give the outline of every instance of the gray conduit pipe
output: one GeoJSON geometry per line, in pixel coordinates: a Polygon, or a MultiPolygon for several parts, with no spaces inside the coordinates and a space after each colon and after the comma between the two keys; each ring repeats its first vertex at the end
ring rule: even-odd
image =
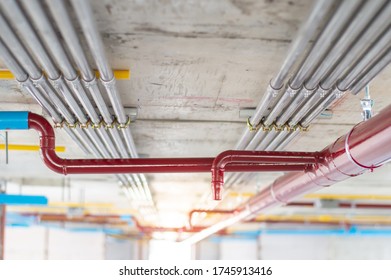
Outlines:
{"type": "Polygon", "coordinates": [[[386,54],[377,61],[371,70],[370,70],[362,76],[361,76],[359,81],[354,83],[351,90],[354,95],[358,94],[362,89],[368,85],[371,80],[376,76],[385,68],[391,63],[391,48],[389,48],[386,54]]]}
{"type": "MultiPolygon", "coordinates": [[[[316,2],[308,19],[299,31],[295,39],[291,45],[286,59],[277,74],[275,79],[271,81],[268,87],[256,109],[251,119],[251,123],[254,125],[259,123],[262,119],[266,117],[265,124],[270,125],[274,120],[274,118],[280,114],[283,108],[297,96],[301,89],[296,90],[289,87],[285,90],[283,90],[284,82],[287,78],[293,67],[297,62],[303,51],[321,27],[325,20],[326,16],[330,14],[334,7],[339,4],[337,1],[328,1],[320,0],[316,2]],[[280,98],[270,114],[269,117],[265,115],[269,106],[279,97],[280,98]]],[[[246,127],[239,141],[234,148],[237,150],[249,150],[254,149],[261,144],[266,134],[262,131],[258,131],[257,133],[250,132],[246,127]]],[[[226,185],[227,188],[238,180],[242,175],[234,174],[227,177],[227,181],[231,183],[226,185]]]]}
{"type": "MultiPolygon", "coordinates": [[[[34,97],[44,110],[46,110],[55,122],[61,122],[62,118],[58,112],[41,92],[36,88],[28,77],[27,73],[24,71],[0,39],[0,57],[4,62],[6,66],[15,76],[17,81],[24,90],[34,97]]],[[[97,149],[93,146],[91,146],[79,139],[72,129],[65,127],[64,128],[65,131],[71,138],[86,154],[91,153],[86,147],[92,148],[92,153],[96,156],[100,156],[97,149]]]]}
{"type": "MultiPolygon", "coordinates": [[[[280,69],[280,70],[275,79],[271,81],[261,101],[258,105],[255,112],[251,118],[251,123],[254,125],[258,124],[262,119],[268,106],[279,96],[279,90],[283,89],[284,82],[292,68],[310,41],[321,26],[326,16],[331,13],[336,2],[336,1],[320,0],[316,2],[308,19],[299,31],[296,38],[290,47],[287,57],[280,69]]],[[[234,149],[240,150],[245,149],[254,135],[246,128],[234,149]]]]}
{"type": "MultiPolygon", "coordinates": [[[[55,91],[49,83],[34,61],[27,52],[19,40],[9,26],[1,14],[0,17],[0,25],[2,28],[0,33],[0,37],[13,55],[26,70],[30,78],[34,85],[44,93],[47,94],[48,98],[53,102],[59,111],[63,115],[67,122],[73,124],[76,120],[75,118],[68,108],[62,101],[55,91]],[[34,65],[30,65],[31,62],[34,65]]],[[[75,130],[84,143],[89,143],[90,140],[84,131],[80,128],[76,127],[75,130]]],[[[86,146],[92,154],[92,147],[91,149],[87,146],[86,146]]],[[[99,155],[100,153],[96,148],[95,153],[97,150],[99,155]]]]}
{"type": "MultiPolygon", "coordinates": [[[[58,24],[59,28],[76,63],[81,72],[83,79],[83,83],[86,88],[94,99],[100,111],[105,122],[110,124],[112,121],[111,115],[100,92],[94,73],[90,67],[84,53],[71,21],[68,15],[65,7],[63,1],[53,1],[48,2],[49,7],[53,15],[55,20],[58,24]]],[[[122,142],[117,130],[113,129],[110,131],[116,144],[117,145],[122,157],[126,158],[128,156],[125,151],[126,149],[122,142]]],[[[134,177],[127,175],[127,178],[131,185],[136,185],[141,188],[140,180],[136,181],[134,177]]],[[[34,1],[24,1],[30,5],[34,5],[34,1]]],[[[84,100],[83,96],[79,99],[84,100]]]]}
{"type": "MultiPolygon", "coordinates": [[[[335,30],[338,26],[337,21],[341,25],[339,30],[342,30],[342,28],[350,18],[345,14],[350,14],[354,15],[361,3],[358,1],[345,1],[336,13],[320,37],[316,42],[307,59],[293,80],[292,84],[296,87],[301,86],[305,77],[304,73],[312,72],[317,64],[312,58],[312,69],[308,66],[311,57],[316,56],[322,57],[328,48],[326,42],[333,42],[328,33],[335,30]],[[337,16],[344,13],[343,22],[337,16]],[[319,55],[319,48],[320,50],[322,55],[319,55]]],[[[304,115],[314,111],[307,119],[314,119],[314,116],[318,116],[324,109],[324,104],[330,104],[332,102],[326,102],[331,99],[336,100],[331,97],[326,100],[318,101],[322,96],[326,96],[325,92],[321,89],[317,90],[309,90],[304,87],[303,94],[298,95],[284,111],[284,112],[277,120],[278,125],[285,123],[287,119],[291,118],[294,109],[300,108],[289,122],[291,126],[295,125],[301,120],[304,115]],[[321,109],[316,109],[317,103],[321,109]],[[310,96],[310,99],[305,98],[310,96]]],[[[258,132],[254,138],[250,143],[248,148],[253,149],[256,143],[258,143],[257,150],[272,150],[277,148],[282,149],[283,139],[289,134],[286,131],[278,132],[273,131],[266,134],[263,132],[258,132]]],[[[357,36],[351,34],[357,34],[362,33],[363,26],[383,7],[384,1],[378,0],[370,3],[366,3],[354,21],[354,26],[348,28],[348,35],[352,37],[357,36]]],[[[385,25],[389,25],[387,18],[388,14],[388,9],[382,12],[381,17],[372,24],[369,32],[374,35],[370,38],[377,37],[376,32],[382,32],[385,25]]],[[[344,44],[340,43],[340,46],[346,46],[348,41],[345,37],[344,44]]],[[[363,43],[359,46],[355,46],[359,50],[363,43]]],[[[276,114],[270,118],[274,120],[276,114]]],[[[343,69],[342,65],[337,69],[343,69]]],[[[295,136],[298,133],[290,133],[295,136]]],[[[270,120],[266,123],[271,124],[270,120]]],[[[359,65],[365,64],[364,62],[359,65]]]]}
{"type": "MultiPolygon", "coordinates": [[[[88,43],[90,49],[101,75],[101,81],[107,92],[112,105],[119,122],[124,125],[127,121],[119,94],[116,86],[113,72],[108,64],[104,49],[103,42],[97,29],[92,11],[88,0],[80,0],[76,1],[71,1],[88,43]]],[[[138,156],[132,135],[128,126],[126,129],[121,129],[131,157],[137,158],[138,156]]],[[[147,196],[151,196],[149,188],[144,185],[144,190],[147,196]]],[[[141,181],[146,182],[145,178],[141,178],[141,181]]]]}
{"type": "MultiPolygon", "coordinates": [[[[70,91],[59,71],[50,58],[42,44],[32,28],[29,22],[22,12],[15,0],[5,0],[0,4],[6,13],[10,22],[14,25],[21,37],[40,63],[54,89],[61,93],[66,101],[68,106],[76,116],[76,117],[82,124],[86,124],[88,120],[70,91]]],[[[111,157],[102,141],[97,134],[95,130],[85,129],[87,134],[104,157],[111,157]]],[[[107,141],[111,141],[107,134],[105,132],[100,135],[107,141]]],[[[67,116],[67,120],[73,123],[77,120],[72,116],[67,116]]],[[[56,102],[60,104],[60,101],[56,102]]]]}
{"type": "MultiPolygon", "coordinates": [[[[390,45],[391,34],[390,29],[391,5],[388,1],[387,5],[380,10],[380,16],[377,12],[369,21],[371,25],[360,31],[357,39],[352,46],[350,45],[339,61],[338,65],[330,75],[320,83],[326,88],[330,88],[335,84],[334,81],[339,80],[346,76],[348,80],[357,77],[366,64],[370,63],[374,56],[390,45]],[[359,62],[360,66],[354,65],[359,62]]],[[[344,84],[342,89],[348,89],[349,84],[344,84]]],[[[349,29],[345,35],[345,37],[349,36],[349,29]]],[[[374,3],[372,1],[368,1],[368,3],[374,3]]]]}
{"type": "MultiPolygon", "coordinates": [[[[348,37],[354,37],[363,32],[363,30],[367,25],[367,21],[371,23],[370,27],[366,29],[365,33],[355,45],[349,49],[349,53],[343,59],[344,63],[339,63],[335,69],[339,74],[348,67],[347,63],[354,65],[354,66],[347,78],[342,81],[351,83],[352,79],[356,77],[373,58],[373,54],[383,49],[385,45],[380,42],[374,43],[376,44],[363,59],[358,54],[359,50],[365,49],[364,45],[371,45],[390,23],[388,19],[390,15],[389,4],[385,10],[381,10],[384,7],[384,1],[377,0],[372,2],[366,2],[361,11],[352,22],[353,27],[349,26],[343,35],[345,44],[340,44],[341,48],[346,47],[346,42],[350,42],[348,37]],[[371,19],[380,11],[382,15],[372,22],[371,19]],[[356,58],[356,62],[352,61],[356,58]]],[[[316,94],[312,96],[304,106],[302,106],[289,123],[290,126],[298,124],[304,115],[312,113],[307,119],[313,120],[326,108],[325,104],[329,106],[329,99],[336,99],[342,96],[342,92],[337,92],[335,98],[331,96],[328,100],[319,101],[319,96],[322,100],[328,90],[323,90],[320,88],[316,94]]],[[[264,150],[271,150],[281,145],[280,141],[287,133],[283,131],[270,141],[265,140],[266,144],[258,147],[264,150]]],[[[338,76],[332,75],[326,78],[327,82],[326,89],[337,82],[338,76]]],[[[285,121],[284,115],[282,115],[282,121],[285,121]]],[[[325,60],[323,64],[328,64],[325,60]]],[[[310,122],[306,121],[308,126],[310,122]]],[[[314,48],[315,52],[318,49],[314,48]]],[[[321,36],[322,38],[326,33],[321,36]]]]}
{"type": "MultiPolygon", "coordinates": [[[[3,8],[12,19],[20,34],[22,34],[30,48],[36,55],[40,61],[43,68],[47,74],[54,88],[55,88],[62,93],[70,108],[81,123],[86,124],[88,120],[84,113],[68,88],[63,78],[57,68],[52,61],[48,59],[48,56],[44,48],[27,19],[22,12],[15,0],[6,0],[3,3],[3,8]],[[42,63],[48,61],[44,64],[42,63]]],[[[87,132],[97,145],[102,150],[102,154],[106,157],[111,157],[106,151],[106,146],[108,147],[111,154],[111,156],[118,158],[119,156],[106,130],[102,127],[97,129],[97,130],[101,138],[96,134],[95,130],[87,130],[87,132]]],[[[61,46],[58,41],[53,29],[50,29],[45,38],[49,37],[54,43],[55,47],[61,47],[61,49],[56,51],[57,53],[63,51],[61,46]]],[[[64,69],[66,73],[74,74],[68,79],[73,80],[77,79],[77,75],[73,68],[71,69],[64,69]]],[[[49,24],[45,14],[40,13],[40,11],[36,14],[30,11],[31,16],[38,15],[49,24]]],[[[99,124],[99,119],[95,111],[92,115],[95,124],[99,124]]],[[[66,61],[65,63],[61,63],[61,65],[66,65],[66,67],[71,67],[70,62],[66,61]]],[[[91,109],[92,105],[90,102],[87,108],[91,109]]],[[[62,56],[68,60],[64,52],[62,56]]],[[[85,95],[84,90],[79,95],[85,95]]],[[[83,96],[82,100],[86,99],[86,96],[83,96]]],[[[34,1],[26,1],[30,2],[34,4],[34,1]]],[[[49,49],[53,52],[53,47],[49,49]]],[[[41,33],[44,37],[45,33],[41,33]]],[[[49,29],[49,25],[46,30],[49,29]]]]}
{"type": "MultiPolygon", "coordinates": [[[[21,88],[28,92],[41,106],[45,111],[47,111],[52,118],[56,122],[61,120],[61,118],[57,111],[47,99],[33,84],[26,73],[13,56],[8,49],[0,39],[0,56],[3,61],[8,69],[14,74],[18,83],[20,84],[21,88]]],[[[80,148],[84,153],[91,153],[86,147],[86,143],[77,137],[73,130],[66,128],[65,131],[71,138],[80,148]]]]}
{"type": "Polygon", "coordinates": [[[364,5],[352,20],[347,28],[336,43],[335,45],[328,54],[324,61],[317,69],[311,77],[305,84],[307,88],[312,89],[316,87],[317,85],[322,84],[325,89],[331,88],[333,84],[332,81],[336,78],[334,77],[328,79],[329,73],[333,71],[333,69],[339,73],[344,70],[338,66],[338,64],[343,55],[349,51],[359,37],[364,32],[366,27],[370,21],[377,13],[384,3],[384,0],[375,0],[373,1],[364,1],[364,5]],[[326,85],[321,81],[326,79],[330,80],[326,85]]]}

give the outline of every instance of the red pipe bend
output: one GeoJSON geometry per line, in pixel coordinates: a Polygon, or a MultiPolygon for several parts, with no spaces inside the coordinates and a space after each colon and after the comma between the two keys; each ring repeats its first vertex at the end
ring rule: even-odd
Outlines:
{"type": "Polygon", "coordinates": [[[310,165],[319,163],[323,160],[320,153],[316,152],[287,152],[265,151],[245,151],[229,150],[221,153],[215,158],[212,164],[212,192],[214,200],[221,200],[221,194],[224,183],[224,172],[227,166],[237,163],[246,163],[259,164],[269,169],[266,171],[272,171],[276,172],[280,171],[284,171],[291,166],[297,168],[295,171],[305,171],[310,165]]]}
{"type": "Polygon", "coordinates": [[[214,197],[216,199],[221,199],[221,190],[223,183],[223,176],[224,172],[289,171],[301,171],[317,161],[318,153],[280,152],[233,151],[227,151],[222,153],[215,158],[179,158],[117,159],[65,159],[58,157],[55,151],[55,136],[53,128],[45,118],[33,113],[29,113],[28,118],[29,128],[37,130],[40,135],[40,144],[44,163],[53,171],[64,175],[71,174],[105,174],[128,173],[171,173],[212,172],[212,182],[214,197]]]}

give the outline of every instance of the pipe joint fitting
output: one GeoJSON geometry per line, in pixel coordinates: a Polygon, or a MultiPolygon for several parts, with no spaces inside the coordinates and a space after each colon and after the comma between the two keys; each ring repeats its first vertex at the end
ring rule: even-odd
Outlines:
{"type": "Polygon", "coordinates": [[[269,95],[273,97],[274,98],[276,98],[278,95],[280,91],[283,87],[282,85],[280,88],[274,88],[271,83],[271,80],[268,86],[266,91],[266,95],[269,95]]]}
{"type": "Polygon", "coordinates": [[[34,86],[33,82],[29,78],[27,75],[25,80],[17,80],[18,84],[21,88],[27,89],[32,85],[34,86]]]}
{"type": "Polygon", "coordinates": [[[31,77],[30,78],[34,85],[34,86],[38,88],[39,87],[45,87],[46,85],[45,77],[43,73],[42,73],[40,77],[36,79],[31,77]]]}
{"type": "Polygon", "coordinates": [[[319,86],[317,90],[318,95],[319,93],[320,98],[324,98],[327,94],[329,90],[325,89],[320,85],[319,86]]]}
{"type": "Polygon", "coordinates": [[[222,198],[222,194],[224,183],[224,171],[221,169],[216,169],[212,168],[212,180],[211,184],[212,190],[212,195],[214,200],[221,200],[222,198]]]}
{"type": "Polygon", "coordinates": [[[292,98],[298,93],[302,90],[303,87],[297,88],[299,89],[292,88],[290,84],[289,84],[286,91],[286,94],[290,94],[288,95],[292,98]]]}
{"type": "Polygon", "coordinates": [[[304,86],[303,85],[302,91],[301,91],[304,97],[304,98],[308,98],[310,96],[315,92],[317,91],[318,87],[317,87],[313,89],[309,89],[304,86]]]}
{"type": "Polygon", "coordinates": [[[338,87],[338,84],[332,92],[333,95],[335,95],[336,99],[339,99],[343,97],[346,91],[342,90],[338,87]]]}
{"type": "Polygon", "coordinates": [[[106,81],[101,78],[99,78],[99,79],[103,86],[104,85],[106,87],[115,87],[116,81],[114,75],[113,78],[110,80],[106,81]]]}
{"type": "Polygon", "coordinates": [[[49,79],[50,84],[54,87],[53,88],[61,92],[63,91],[63,87],[64,85],[63,80],[61,74],[58,78],[54,79],[49,79]]]}
{"type": "Polygon", "coordinates": [[[116,85],[116,80],[114,76],[111,80],[107,81],[106,81],[101,78],[99,79],[103,86],[108,89],[113,90],[115,89],[116,85]]]}
{"type": "Polygon", "coordinates": [[[97,79],[94,77],[92,80],[88,81],[87,81],[83,79],[82,80],[83,85],[88,89],[90,89],[97,86],[97,79]]]}
{"type": "Polygon", "coordinates": [[[78,76],[73,79],[67,79],[65,76],[64,79],[65,81],[71,89],[72,90],[75,92],[84,92],[84,88],[83,88],[81,83],[80,80],[79,76],[78,76]]]}

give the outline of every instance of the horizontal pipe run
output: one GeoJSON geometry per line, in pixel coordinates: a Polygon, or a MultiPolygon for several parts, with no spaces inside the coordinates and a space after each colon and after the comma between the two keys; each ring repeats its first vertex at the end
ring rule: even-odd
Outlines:
{"type": "MultiPolygon", "coordinates": [[[[69,174],[109,174],[132,173],[197,173],[210,172],[214,158],[169,158],[155,159],[153,158],[143,159],[63,159],[59,158],[51,148],[49,148],[51,140],[46,138],[41,140],[46,142],[41,148],[43,157],[46,165],[55,172],[66,175],[69,174]],[[49,145],[45,147],[48,143],[49,145]]],[[[302,164],[275,165],[269,164],[242,164],[231,164],[225,167],[225,172],[248,172],[265,171],[269,172],[274,171],[296,171],[305,169],[308,165],[302,164]]]]}
{"type": "Polygon", "coordinates": [[[292,172],[278,178],[263,190],[235,209],[235,214],[230,217],[219,222],[186,240],[187,243],[193,244],[215,233],[243,220],[248,219],[261,212],[282,204],[287,204],[295,198],[307,193],[315,191],[352,177],[358,176],[369,170],[373,170],[387,162],[391,159],[391,106],[387,106],[382,112],[372,118],[353,127],[351,131],[339,138],[321,151],[323,159],[322,164],[314,164],[308,169],[302,172],[292,172]]]}
{"type": "MultiPolygon", "coordinates": [[[[91,174],[136,173],[172,173],[212,172],[213,184],[222,187],[223,177],[223,172],[243,172],[266,171],[298,171],[307,169],[312,164],[316,163],[321,159],[317,153],[291,152],[267,152],[245,151],[227,151],[222,153],[215,158],[192,158],[132,159],[63,159],[57,156],[55,149],[55,136],[53,128],[46,119],[33,113],[29,113],[26,120],[26,113],[17,112],[3,112],[0,116],[0,124],[4,118],[6,124],[3,128],[12,127],[7,123],[8,115],[19,116],[22,122],[28,121],[28,128],[37,130],[40,135],[41,154],[45,163],[51,170],[65,175],[70,174],[91,174]]],[[[16,127],[20,127],[19,123],[16,127]]],[[[25,123],[23,128],[26,128],[25,123]]]]}

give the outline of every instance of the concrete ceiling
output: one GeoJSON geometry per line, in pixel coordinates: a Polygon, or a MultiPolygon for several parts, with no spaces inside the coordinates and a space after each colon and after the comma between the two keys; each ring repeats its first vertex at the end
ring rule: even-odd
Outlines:
{"type": "MultiPolygon", "coordinates": [[[[269,81],[278,70],[284,59],[291,41],[310,10],[312,1],[308,0],[279,1],[273,0],[224,0],[212,1],[204,0],[172,1],[107,0],[103,1],[91,1],[112,69],[131,69],[131,80],[117,81],[124,106],[138,108],[138,117],[132,129],[139,154],[148,157],[193,157],[214,156],[222,151],[233,148],[246,126],[246,119],[239,116],[240,109],[255,107],[261,98],[269,81]]],[[[204,205],[210,187],[210,174],[164,174],[147,176],[158,208],[162,211],[186,213],[191,209],[204,205]]],[[[303,133],[288,146],[286,150],[309,151],[319,150],[346,132],[361,119],[360,96],[348,95],[331,108],[332,118],[318,119],[311,127],[309,132],[303,133]]],[[[37,153],[11,151],[9,165],[5,164],[5,152],[0,151],[0,177],[24,185],[39,185],[47,195],[48,187],[58,185],[64,177],[53,173],[44,166],[37,153]]],[[[117,186],[114,176],[84,176],[69,176],[75,188],[85,188],[87,195],[83,197],[88,201],[112,201],[126,208],[126,201],[117,186]],[[92,191],[99,182],[99,191],[92,191]]],[[[324,191],[340,193],[374,193],[391,195],[389,165],[381,170],[334,186],[324,191]]],[[[28,110],[42,114],[41,109],[30,96],[20,90],[15,81],[0,80],[0,110],[28,110]]],[[[371,94],[376,103],[374,109],[377,113],[391,101],[387,90],[391,87],[391,68],[387,67],[371,84],[371,94]]],[[[254,179],[233,188],[239,192],[256,192],[280,174],[259,174],[254,179]]],[[[20,132],[10,131],[10,144],[38,144],[38,136],[33,132],[20,132]]],[[[65,157],[82,157],[82,153],[62,131],[58,131],[58,144],[66,146],[65,157]]],[[[225,208],[237,204],[240,199],[235,198],[226,202],[225,208]]],[[[59,187],[52,195],[54,200],[62,200],[59,187]]]]}

